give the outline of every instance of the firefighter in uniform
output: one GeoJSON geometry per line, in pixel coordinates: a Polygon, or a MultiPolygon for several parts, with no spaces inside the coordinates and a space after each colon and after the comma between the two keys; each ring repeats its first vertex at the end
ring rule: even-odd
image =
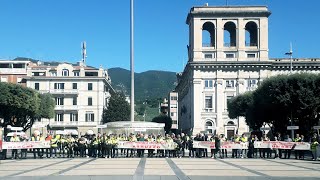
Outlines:
{"type": "Polygon", "coordinates": [[[50,147],[51,145],[50,153],[50,157],[53,158],[56,158],[57,156],[58,141],[59,135],[55,135],[55,137],[50,140],[50,147]],[[53,156],[53,151],[54,153],[54,157],[53,156]]]}
{"type": "MultiPolygon", "coordinates": [[[[148,157],[153,157],[154,149],[148,149],[148,157]]],[[[149,143],[154,142],[154,140],[150,134],[147,139],[147,142],[151,142],[149,143]]]]}
{"type": "MultiPolygon", "coordinates": [[[[20,142],[20,138],[15,134],[10,138],[10,142],[20,142]]],[[[12,159],[17,159],[18,157],[18,149],[12,149],[12,159]]]]}
{"type": "MultiPolygon", "coordinates": [[[[31,141],[40,141],[40,138],[35,132],[31,138],[31,141]]],[[[37,147],[37,149],[33,149],[34,160],[35,158],[36,160],[36,154],[37,154],[39,158],[40,156],[40,151],[37,147]]]]}

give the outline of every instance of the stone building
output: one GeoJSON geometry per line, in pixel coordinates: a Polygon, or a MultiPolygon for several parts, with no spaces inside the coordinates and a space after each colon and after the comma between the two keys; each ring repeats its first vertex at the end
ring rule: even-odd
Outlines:
{"type": "Polygon", "coordinates": [[[217,134],[225,134],[230,137],[237,133],[239,134],[250,131],[246,124],[244,118],[232,119],[228,118],[227,104],[228,100],[237,95],[245,92],[254,90],[264,79],[274,75],[290,73],[291,66],[294,72],[310,72],[319,73],[320,59],[314,58],[299,59],[277,58],[269,58],[268,35],[268,17],[272,14],[266,6],[205,6],[201,7],[192,7],[188,15],[186,22],[189,28],[188,62],[183,72],[178,74],[178,84],[175,88],[179,95],[178,103],[179,117],[179,128],[186,132],[191,132],[194,134],[202,132],[217,134]]]}

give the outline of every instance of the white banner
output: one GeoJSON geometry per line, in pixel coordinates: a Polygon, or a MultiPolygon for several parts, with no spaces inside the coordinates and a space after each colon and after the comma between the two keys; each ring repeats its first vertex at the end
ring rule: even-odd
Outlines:
{"type": "Polygon", "coordinates": [[[254,142],[254,147],[257,148],[263,148],[280,149],[285,149],[302,150],[310,150],[310,144],[305,142],[293,142],[275,141],[256,141],[258,142],[254,142]]]}
{"type": "Polygon", "coordinates": [[[29,149],[46,148],[50,148],[50,141],[29,141],[25,142],[3,142],[2,147],[4,149],[29,149]]]}
{"type": "MultiPolygon", "coordinates": [[[[222,142],[220,148],[221,149],[248,149],[248,143],[239,143],[241,142],[237,143],[231,142],[225,141],[227,142],[222,142]]],[[[215,149],[215,142],[207,141],[194,141],[193,144],[193,148],[197,148],[210,149],[215,149]]]]}
{"type": "Polygon", "coordinates": [[[119,141],[117,145],[117,148],[134,149],[160,149],[173,150],[177,147],[176,144],[177,143],[170,143],[164,142],[160,143],[154,142],[143,142],[145,141],[138,142],[140,141],[136,142],[124,141],[119,141]]]}
{"type": "MultiPolygon", "coordinates": [[[[262,148],[281,149],[285,149],[304,150],[310,150],[310,144],[305,142],[294,142],[274,141],[255,141],[254,144],[254,148],[262,148]]],[[[248,149],[248,142],[244,143],[226,142],[222,142],[220,148],[223,149],[248,149]]],[[[215,148],[215,142],[205,141],[194,141],[193,144],[193,148],[216,149],[215,148]]]]}

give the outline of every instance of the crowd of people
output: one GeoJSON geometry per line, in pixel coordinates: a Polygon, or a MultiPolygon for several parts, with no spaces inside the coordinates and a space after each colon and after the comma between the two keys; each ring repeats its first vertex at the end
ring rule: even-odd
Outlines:
{"type": "MultiPolygon", "coordinates": [[[[287,135],[283,137],[279,134],[270,139],[265,133],[260,139],[255,135],[250,135],[248,138],[244,133],[240,136],[236,135],[228,140],[224,135],[218,135],[210,136],[200,133],[195,136],[190,136],[183,133],[177,135],[173,134],[166,134],[165,136],[152,134],[148,135],[140,133],[127,135],[123,134],[110,134],[110,135],[97,133],[97,135],[85,135],[78,137],[74,137],[71,135],[52,135],[48,134],[46,137],[41,134],[35,134],[30,138],[23,136],[19,137],[16,135],[6,139],[11,142],[32,141],[45,141],[50,142],[50,147],[46,148],[28,149],[13,149],[11,153],[13,159],[21,158],[22,159],[27,158],[27,153],[32,153],[34,158],[72,158],[76,157],[97,158],[141,157],[173,157],[182,158],[180,157],[199,158],[226,158],[230,157],[235,158],[291,158],[292,150],[296,159],[304,159],[306,155],[311,155],[313,160],[317,160],[317,149],[319,142],[318,134],[314,134],[307,142],[302,135],[297,134],[293,140],[287,135]],[[281,149],[259,148],[254,147],[254,141],[274,141],[297,142],[306,142],[310,143],[311,147],[310,151],[306,150],[294,150],[294,146],[292,149],[281,149]],[[141,142],[154,142],[171,144],[174,148],[166,149],[134,149],[118,148],[118,141],[141,142]],[[225,141],[236,142],[234,143],[248,142],[248,148],[240,149],[225,149],[221,146],[225,141]],[[215,148],[210,150],[206,148],[194,148],[194,141],[209,141],[214,142],[215,148]]],[[[7,151],[3,149],[2,158],[6,158],[7,151]]]]}

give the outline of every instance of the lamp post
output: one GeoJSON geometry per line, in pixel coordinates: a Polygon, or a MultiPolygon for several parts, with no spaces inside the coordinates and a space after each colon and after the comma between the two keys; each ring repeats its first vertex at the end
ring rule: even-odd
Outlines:
{"type": "Polygon", "coordinates": [[[292,48],[292,43],[290,43],[290,51],[284,54],[287,55],[290,57],[290,74],[292,74],[292,66],[293,68],[292,63],[292,57],[293,53],[292,48]]]}
{"type": "Polygon", "coordinates": [[[131,112],[130,116],[131,122],[134,122],[134,30],[133,32],[134,26],[133,7],[134,3],[133,0],[130,0],[130,61],[131,79],[131,94],[130,98],[131,112]]]}

